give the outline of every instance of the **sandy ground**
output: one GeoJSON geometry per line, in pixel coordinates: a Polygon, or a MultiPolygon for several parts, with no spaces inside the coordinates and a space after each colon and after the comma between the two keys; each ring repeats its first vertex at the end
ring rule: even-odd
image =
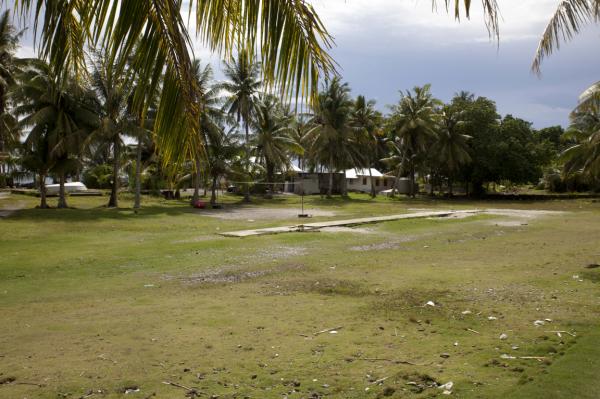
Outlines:
{"type": "MultiPolygon", "coordinates": [[[[246,206],[242,207],[228,208],[209,210],[211,211],[199,211],[198,213],[203,215],[226,220],[247,220],[251,221],[258,220],[286,219],[295,218],[300,213],[300,209],[288,208],[270,208],[250,206],[246,206]]],[[[335,216],[334,212],[321,210],[313,208],[311,209],[305,209],[305,212],[312,216],[335,216]]]]}
{"type": "MultiPolygon", "coordinates": [[[[20,201],[16,203],[13,203],[9,206],[2,205],[2,202],[0,202],[0,218],[4,218],[9,216],[15,212],[16,211],[24,208],[25,207],[25,203],[21,201],[20,201]]],[[[9,199],[10,195],[10,193],[6,192],[0,192],[0,200],[7,199],[9,199]]]]}

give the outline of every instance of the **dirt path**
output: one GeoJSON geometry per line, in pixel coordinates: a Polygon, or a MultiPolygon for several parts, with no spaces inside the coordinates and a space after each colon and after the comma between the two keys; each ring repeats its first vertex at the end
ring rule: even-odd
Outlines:
{"type": "MultiPolygon", "coordinates": [[[[5,218],[11,216],[15,212],[25,207],[25,203],[23,201],[19,201],[8,205],[0,205],[0,218],[5,218]]],[[[6,192],[0,192],[0,200],[5,200],[10,198],[10,193],[6,192]]]]}
{"type": "MultiPolygon", "coordinates": [[[[227,220],[262,220],[285,219],[296,218],[300,212],[300,208],[269,208],[254,206],[242,206],[240,207],[235,207],[211,210],[209,211],[200,211],[197,213],[207,216],[227,220]]],[[[335,213],[331,211],[327,211],[311,208],[304,211],[313,216],[321,216],[328,217],[335,216],[335,213]]]]}
{"type": "Polygon", "coordinates": [[[319,222],[277,227],[237,231],[220,233],[220,235],[228,237],[243,237],[303,231],[319,231],[320,229],[335,228],[360,225],[405,219],[410,219],[434,217],[449,217],[458,214],[475,214],[481,212],[478,210],[465,210],[455,211],[446,210],[442,211],[432,211],[374,217],[339,220],[319,222]]]}

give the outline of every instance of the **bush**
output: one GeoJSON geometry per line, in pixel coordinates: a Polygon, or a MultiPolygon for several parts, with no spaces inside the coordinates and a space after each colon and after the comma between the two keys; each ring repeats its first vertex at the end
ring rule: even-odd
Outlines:
{"type": "Polygon", "coordinates": [[[97,189],[106,189],[111,188],[112,176],[112,166],[105,164],[101,164],[88,169],[83,173],[83,182],[88,188],[97,189]]]}

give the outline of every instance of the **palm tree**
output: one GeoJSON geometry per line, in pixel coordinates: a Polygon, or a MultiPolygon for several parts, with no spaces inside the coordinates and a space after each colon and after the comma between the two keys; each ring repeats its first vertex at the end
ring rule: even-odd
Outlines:
{"type": "Polygon", "coordinates": [[[118,67],[119,61],[111,63],[105,49],[104,53],[95,53],[91,78],[91,84],[97,97],[100,114],[100,126],[89,138],[96,139],[112,148],[112,164],[113,168],[111,192],[107,207],[118,207],[118,192],[120,184],[119,174],[120,172],[121,150],[123,146],[123,137],[128,131],[130,119],[128,101],[132,92],[132,87],[127,75],[119,71],[118,67]]]}
{"type": "Polygon", "coordinates": [[[290,119],[291,131],[290,136],[297,147],[302,149],[302,151],[297,153],[298,167],[302,170],[304,170],[306,166],[306,159],[308,155],[307,140],[307,135],[311,128],[309,121],[310,117],[305,114],[292,112],[291,108],[289,107],[285,109],[285,116],[290,119]]]}
{"type": "Polygon", "coordinates": [[[235,159],[239,156],[241,149],[232,138],[231,134],[226,132],[224,126],[220,125],[213,125],[217,129],[208,129],[206,139],[206,149],[205,168],[211,180],[211,196],[210,203],[212,207],[216,206],[216,195],[217,183],[220,178],[224,176],[236,174],[234,165],[235,159]]]}
{"type": "Polygon", "coordinates": [[[10,22],[10,14],[7,9],[0,17],[0,174],[5,173],[3,158],[7,156],[8,147],[12,144],[18,142],[18,124],[16,120],[7,110],[9,89],[15,82],[15,75],[18,70],[18,61],[15,56],[19,41],[24,31],[18,32],[10,22]]]}
{"type": "MultiPolygon", "coordinates": [[[[238,123],[243,122],[245,137],[245,157],[247,174],[250,170],[250,150],[249,127],[253,116],[257,98],[257,94],[262,85],[260,78],[260,64],[255,60],[254,55],[247,49],[243,49],[238,52],[237,58],[225,63],[224,74],[230,80],[220,84],[218,87],[228,93],[228,97],[224,104],[223,109],[231,116],[235,118],[238,123]]],[[[247,202],[250,200],[249,191],[250,184],[245,184],[244,200],[247,202]]]]}
{"type": "Polygon", "coordinates": [[[449,106],[445,106],[441,116],[440,128],[434,143],[431,148],[431,153],[435,163],[441,166],[448,180],[448,192],[451,197],[453,193],[452,181],[460,167],[470,162],[471,158],[468,151],[468,140],[472,137],[460,133],[459,126],[463,124],[462,116],[462,112],[452,112],[449,106]]]}
{"type": "Polygon", "coordinates": [[[259,97],[256,105],[255,116],[253,120],[253,130],[256,131],[253,142],[257,162],[263,165],[266,171],[266,177],[270,191],[269,197],[274,191],[275,170],[287,170],[291,165],[290,157],[292,153],[302,153],[303,149],[292,137],[293,130],[291,118],[285,114],[283,109],[277,97],[268,94],[264,94],[259,97]]]}
{"type": "MultiPolygon", "coordinates": [[[[144,88],[153,93],[162,81],[161,95],[154,127],[154,133],[165,163],[175,163],[193,157],[197,147],[202,145],[199,130],[199,110],[196,103],[191,56],[192,37],[182,12],[183,2],[179,0],[130,0],[126,1],[96,0],[87,1],[59,0],[49,7],[46,0],[24,0],[15,2],[15,9],[25,15],[31,12],[37,21],[35,34],[40,45],[40,54],[48,60],[55,75],[61,77],[61,82],[67,82],[66,77],[83,75],[85,68],[85,49],[99,42],[106,43],[112,56],[119,59],[132,58],[133,68],[139,72],[140,80],[146,82],[144,88]]],[[[207,47],[229,59],[236,48],[249,48],[258,52],[262,63],[264,80],[284,94],[297,94],[309,99],[316,96],[320,76],[335,72],[334,64],[327,52],[332,45],[332,39],[312,6],[304,0],[287,0],[275,1],[257,0],[243,1],[192,0],[184,6],[195,19],[196,36],[207,47]]],[[[137,102],[147,101],[148,96],[138,95],[137,102]]]]}
{"type": "MultiPolygon", "coordinates": [[[[196,85],[196,99],[199,110],[201,142],[208,143],[208,139],[215,130],[219,130],[218,123],[224,121],[225,115],[219,106],[221,100],[218,96],[219,92],[218,86],[212,84],[213,72],[209,63],[203,67],[199,59],[193,59],[193,72],[196,85]]],[[[199,191],[202,171],[201,164],[202,154],[205,149],[200,146],[196,148],[197,153],[195,157],[195,166],[194,193],[192,199],[192,203],[196,203],[199,198],[199,191]]]]}
{"type": "Polygon", "coordinates": [[[401,98],[399,104],[392,106],[392,114],[389,120],[389,129],[392,140],[397,142],[402,151],[404,160],[408,166],[410,178],[410,195],[415,197],[415,170],[418,162],[422,159],[429,144],[436,136],[436,131],[438,120],[437,107],[442,103],[433,97],[430,91],[431,86],[428,84],[422,87],[415,87],[412,94],[409,90],[405,93],[401,93],[401,98]]]}
{"type": "Polygon", "coordinates": [[[81,152],[83,144],[89,132],[97,126],[97,117],[89,93],[78,86],[76,81],[72,80],[68,87],[63,90],[47,64],[40,60],[30,60],[29,64],[19,78],[21,82],[15,90],[14,96],[17,106],[14,111],[17,116],[22,117],[19,122],[22,129],[31,128],[25,142],[30,156],[37,154],[40,158],[40,162],[28,162],[36,165],[40,177],[40,188],[43,199],[41,207],[45,207],[45,177],[50,172],[58,175],[60,186],[58,208],[67,208],[65,189],[66,175],[76,169],[77,159],[77,154],[81,152]]]}
{"type": "Polygon", "coordinates": [[[380,140],[382,136],[381,123],[381,114],[375,110],[375,101],[371,100],[367,101],[364,96],[359,95],[355,102],[352,117],[352,123],[358,130],[358,140],[361,144],[362,150],[365,157],[365,164],[369,169],[369,173],[371,184],[371,191],[370,195],[374,198],[376,196],[375,183],[372,174],[372,169],[374,161],[379,159],[379,154],[380,140]]]}
{"type": "MultiPolygon", "coordinates": [[[[327,83],[319,97],[310,122],[314,127],[307,133],[307,140],[309,144],[309,152],[312,157],[311,162],[313,166],[325,166],[329,173],[329,182],[327,190],[327,197],[331,198],[333,187],[333,174],[337,171],[360,164],[360,150],[356,145],[355,130],[351,123],[353,103],[350,97],[350,89],[347,83],[341,83],[339,77],[335,77],[327,83]]],[[[345,183],[341,193],[345,195],[345,183]]]]}
{"type": "Polygon", "coordinates": [[[561,157],[564,162],[563,170],[566,175],[581,173],[585,177],[596,182],[600,181],[600,98],[598,97],[599,89],[590,88],[584,92],[580,98],[580,102],[570,116],[571,122],[571,126],[565,134],[565,138],[572,139],[578,143],[564,151],[561,157]]]}

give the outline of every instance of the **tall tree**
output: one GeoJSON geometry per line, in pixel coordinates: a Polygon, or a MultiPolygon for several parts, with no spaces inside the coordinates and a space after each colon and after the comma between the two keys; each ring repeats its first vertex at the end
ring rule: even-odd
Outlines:
{"type": "Polygon", "coordinates": [[[207,131],[206,142],[206,157],[204,162],[203,160],[204,168],[211,181],[211,197],[210,202],[211,206],[216,206],[216,199],[217,185],[220,178],[224,176],[230,176],[234,177],[237,175],[235,165],[235,161],[241,153],[241,149],[230,133],[227,133],[223,125],[218,124],[216,129],[211,129],[207,131]]]}
{"type": "Polygon", "coordinates": [[[270,192],[269,197],[274,191],[275,170],[286,171],[291,165],[291,157],[293,153],[298,154],[303,152],[303,148],[292,138],[293,129],[291,118],[285,114],[283,109],[277,97],[267,94],[263,94],[258,98],[253,126],[255,133],[253,143],[256,158],[258,163],[262,164],[266,171],[266,176],[270,192]]]}
{"type": "Polygon", "coordinates": [[[389,119],[389,133],[393,141],[396,141],[402,151],[403,158],[408,166],[410,181],[410,195],[415,197],[415,176],[416,168],[424,159],[428,145],[435,138],[439,119],[438,109],[442,102],[433,97],[430,91],[431,86],[428,84],[422,87],[415,87],[412,92],[401,93],[401,98],[398,104],[392,107],[392,113],[389,119]]]}
{"type": "Polygon", "coordinates": [[[596,185],[600,187],[600,96],[600,86],[594,94],[584,92],[578,105],[570,115],[571,123],[565,137],[573,139],[577,143],[565,150],[561,157],[564,162],[564,175],[571,175],[580,173],[587,179],[596,185]]]}
{"type": "MultiPolygon", "coordinates": [[[[220,108],[219,87],[213,84],[213,72],[209,63],[203,67],[199,59],[193,60],[193,72],[196,85],[196,99],[199,110],[199,121],[201,141],[208,143],[210,135],[214,138],[220,128],[219,123],[224,121],[225,115],[222,109],[220,108]]],[[[192,203],[196,203],[199,198],[199,192],[202,173],[201,160],[205,149],[201,146],[196,147],[195,166],[194,191],[192,199],[192,203]]]]}
{"type": "MultiPolygon", "coordinates": [[[[257,95],[262,83],[260,79],[260,65],[256,60],[253,53],[248,49],[241,49],[238,53],[237,58],[225,63],[224,73],[229,81],[220,84],[219,88],[227,92],[228,96],[223,108],[228,114],[235,118],[238,123],[242,122],[245,135],[245,160],[246,162],[247,180],[250,176],[250,146],[249,129],[257,99],[257,95]]],[[[250,185],[248,182],[245,186],[244,198],[246,202],[250,202],[250,185]]]]}
{"type": "Polygon", "coordinates": [[[460,127],[463,123],[463,112],[454,112],[450,107],[445,106],[442,113],[438,133],[434,143],[431,148],[431,155],[434,159],[434,163],[440,166],[447,178],[449,195],[453,196],[453,181],[459,171],[460,167],[470,162],[471,158],[469,154],[468,140],[472,137],[460,133],[460,127]]]}
{"type": "Polygon", "coordinates": [[[376,195],[375,186],[375,182],[372,176],[372,170],[374,163],[379,160],[379,150],[383,132],[381,126],[382,120],[382,116],[375,108],[375,101],[371,100],[367,101],[364,96],[359,95],[354,103],[354,108],[352,114],[352,124],[358,129],[357,134],[357,141],[360,143],[364,157],[364,165],[369,168],[369,173],[371,185],[371,191],[370,195],[374,198],[376,195]]]}
{"type": "Polygon", "coordinates": [[[132,86],[128,74],[118,68],[120,61],[112,62],[104,49],[101,53],[95,53],[91,78],[91,84],[96,94],[99,105],[100,115],[100,126],[91,137],[109,145],[112,150],[112,164],[113,168],[111,192],[107,207],[118,207],[118,193],[120,186],[120,172],[121,152],[123,145],[123,136],[129,132],[130,120],[128,101],[132,91],[132,86]]]}
{"type": "MultiPolygon", "coordinates": [[[[195,19],[196,35],[204,45],[229,59],[236,48],[249,48],[257,51],[263,65],[263,76],[267,83],[279,89],[280,93],[310,98],[317,93],[320,76],[334,71],[334,64],[327,52],[333,41],[312,6],[304,0],[288,0],[276,1],[256,0],[244,1],[192,0],[182,9],[184,1],[176,0],[137,0],[123,1],[101,0],[82,1],[76,0],[59,0],[49,3],[45,0],[17,0],[14,8],[25,14],[31,11],[37,22],[35,32],[42,56],[48,59],[55,75],[66,81],[68,76],[83,74],[85,67],[85,49],[99,43],[106,43],[112,56],[122,60],[131,57],[134,69],[138,71],[146,89],[152,93],[161,83],[162,89],[154,129],[155,136],[166,163],[173,163],[193,157],[201,136],[199,132],[199,111],[196,105],[190,51],[194,44],[182,11],[189,10],[189,16],[195,19]]],[[[135,101],[147,101],[148,97],[139,93],[135,101]]]]}
{"type": "Polygon", "coordinates": [[[58,176],[60,186],[58,208],[67,208],[65,184],[67,174],[74,171],[79,153],[87,136],[98,124],[97,116],[88,92],[80,87],[74,79],[65,89],[60,85],[47,64],[40,60],[32,61],[20,77],[21,81],[14,93],[16,103],[15,114],[21,117],[20,122],[23,129],[27,128],[31,129],[26,139],[29,146],[30,155],[39,154],[41,162],[38,164],[40,177],[40,190],[45,194],[45,177],[41,175],[51,172],[58,176]]]}
{"type": "Polygon", "coordinates": [[[18,143],[18,124],[16,120],[7,110],[9,89],[15,82],[15,76],[18,71],[18,61],[15,57],[15,53],[18,47],[19,41],[24,31],[17,31],[10,21],[10,14],[8,10],[0,14],[0,174],[6,173],[4,162],[3,158],[8,156],[8,151],[10,144],[18,143]]]}
{"type": "MultiPolygon", "coordinates": [[[[307,141],[309,145],[309,152],[312,157],[311,162],[314,167],[325,166],[329,174],[329,180],[327,190],[327,197],[331,198],[334,181],[334,173],[356,165],[361,157],[360,150],[357,146],[355,132],[351,122],[353,103],[350,97],[350,89],[347,83],[342,83],[339,77],[335,77],[327,82],[322,92],[319,93],[319,97],[313,112],[313,116],[311,120],[312,128],[307,135],[307,141]]],[[[342,188],[343,195],[346,189],[342,188]]]]}

